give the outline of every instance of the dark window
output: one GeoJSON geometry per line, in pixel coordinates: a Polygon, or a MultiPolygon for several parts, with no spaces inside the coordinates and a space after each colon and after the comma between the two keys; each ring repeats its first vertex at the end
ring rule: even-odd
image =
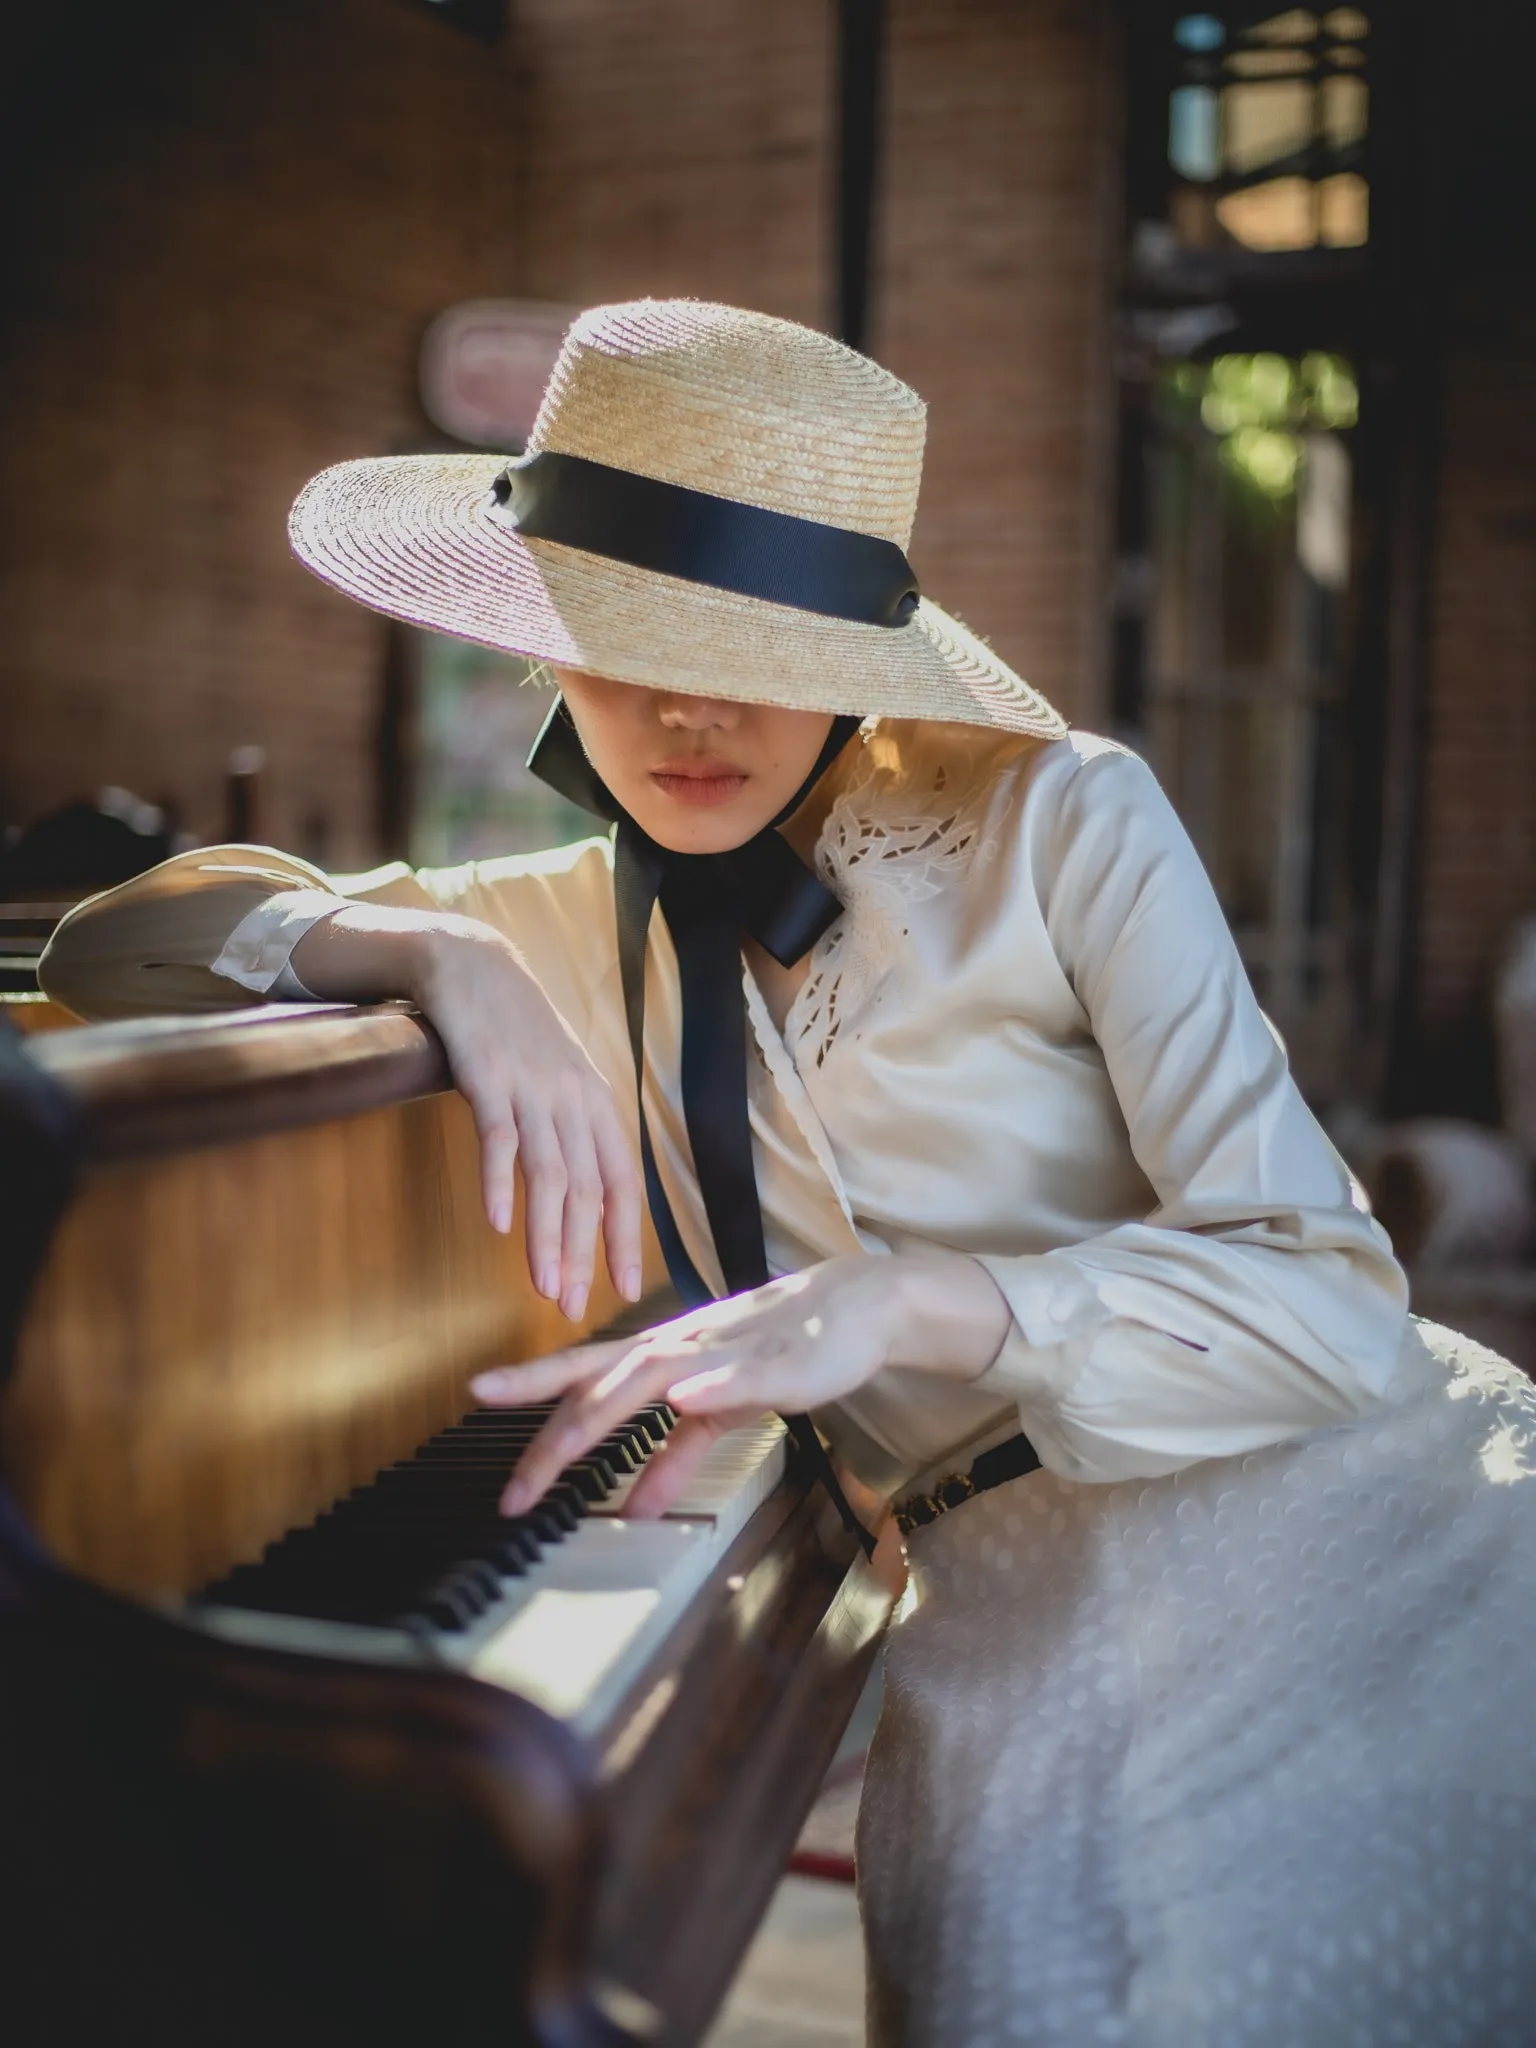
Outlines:
{"type": "Polygon", "coordinates": [[[1363,11],[1349,7],[1317,11],[1296,8],[1255,18],[1243,9],[1179,15],[1173,22],[1167,139],[1168,217],[1180,244],[1193,250],[1237,246],[1262,253],[1361,246],[1369,237],[1367,161],[1369,22],[1363,11]]]}

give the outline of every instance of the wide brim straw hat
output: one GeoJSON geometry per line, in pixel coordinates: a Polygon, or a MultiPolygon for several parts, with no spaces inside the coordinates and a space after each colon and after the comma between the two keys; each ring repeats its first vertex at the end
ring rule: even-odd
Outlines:
{"type": "Polygon", "coordinates": [[[579,316],[566,337],[524,455],[442,454],[348,461],[315,476],[294,504],[289,531],[296,556],[324,580],[378,612],[522,656],[655,688],[825,712],[952,721],[1056,738],[1066,725],[1049,703],[966,628],[916,591],[904,555],[916,511],[926,412],[915,392],[865,357],[796,322],[688,299],[595,307],[579,316]]]}

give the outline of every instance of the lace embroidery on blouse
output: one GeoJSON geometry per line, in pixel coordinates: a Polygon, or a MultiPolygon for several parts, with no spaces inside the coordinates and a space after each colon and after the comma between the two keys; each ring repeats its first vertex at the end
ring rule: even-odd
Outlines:
{"type": "Polygon", "coordinates": [[[835,798],[816,849],[816,870],[844,904],[844,914],[813,948],[808,974],[786,1017],[784,1037],[799,1065],[823,1066],[836,1043],[857,1041],[864,1018],[878,1001],[906,936],[908,906],[931,898],[973,864],[995,858],[997,844],[983,830],[994,781],[979,764],[996,746],[996,735],[948,727],[933,729],[932,744],[904,751],[874,734],[846,786],[835,798]]]}

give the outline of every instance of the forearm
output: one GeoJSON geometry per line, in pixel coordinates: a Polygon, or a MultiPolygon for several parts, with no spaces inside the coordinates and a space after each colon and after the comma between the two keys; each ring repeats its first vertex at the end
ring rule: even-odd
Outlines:
{"type": "Polygon", "coordinates": [[[364,1002],[397,998],[413,1001],[430,1011],[442,972],[444,953],[469,943],[516,957],[509,943],[481,922],[446,912],[428,912],[386,906],[350,904],[311,927],[295,945],[290,959],[294,975],[316,996],[329,1000],[364,1002]]]}
{"type": "Polygon", "coordinates": [[[902,1253],[889,1262],[875,1261],[870,1274],[888,1324],[887,1364],[963,1380],[976,1380],[996,1361],[1013,1324],[1007,1300],[987,1269],[968,1255],[935,1249],[932,1253],[902,1253]]]}

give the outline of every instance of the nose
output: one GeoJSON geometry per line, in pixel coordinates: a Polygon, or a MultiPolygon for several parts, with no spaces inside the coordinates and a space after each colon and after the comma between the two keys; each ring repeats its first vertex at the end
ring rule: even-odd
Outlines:
{"type": "Polygon", "coordinates": [[[742,707],[728,700],[667,691],[658,695],[657,711],[660,722],[666,729],[686,731],[734,730],[740,722],[742,707]]]}

